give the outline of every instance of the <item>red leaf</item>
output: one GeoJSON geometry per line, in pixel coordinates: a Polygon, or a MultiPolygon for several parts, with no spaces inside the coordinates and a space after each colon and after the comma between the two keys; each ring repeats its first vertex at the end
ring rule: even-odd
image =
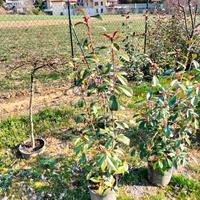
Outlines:
{"type": "Polygon", "coordinates": [[[102,35],[111,40],[112,40],[112,35],[106,34],[102,34],[102,35]]]}
{"type": "Polygon", "coordinates": [[[85,15],[84,18],[85,23],[88,23],[90,16],[89,15],[85,15]]]}
{"type": "Polygon", "coordinates": [[[112,35],[112,39],[114,39],[116,35],[118,32],[119,31],[115,31],[112,35]]]}

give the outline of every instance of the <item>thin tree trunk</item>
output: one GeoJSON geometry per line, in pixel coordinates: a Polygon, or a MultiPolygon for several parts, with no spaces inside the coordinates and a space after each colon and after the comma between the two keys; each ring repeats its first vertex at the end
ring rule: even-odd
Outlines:
{"type": "Polygon", "coordinates": [[[33,106],[34,90],[34,75],[35,71],[33,70],[31,74],[31,83],[30,94],[30,98],[29,111],[29,115],[30,125],[31,137],[32,147],[34,150],[35,146],[35,138],[34,133],[33,118],[33,106]]]}

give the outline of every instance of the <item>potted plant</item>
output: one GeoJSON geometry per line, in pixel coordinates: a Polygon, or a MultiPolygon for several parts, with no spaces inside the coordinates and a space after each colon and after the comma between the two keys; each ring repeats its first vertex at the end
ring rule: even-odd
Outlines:
{"type": "MultiPolygon", "coordinates": [[[[79,135],[75,142],[74,151],[79,157],[78,161],[81,167],[87,174],[87,178],[90,195],[92,200],[115,200],[118,180],[119,176],[128,170],[128,166],[126,161],[126,157],[124,153],[124,146],[129,145],[129,139],[124,134],[125,129],[129,127],[127,124],[118,120],[115,113],[120,109],[120,105],[118,97],[123,94],[128,96],[132,96],[132,90],[128,87],[128,83],[123,73],[119,71],[119,64],[120,50],[115,47],[119,47],[115,42],[117,32],[115,32],[111,35],[103,34],[110,42],[108,54],[111,56],[111,59],[101,58],[100,53],[101,49],[105,50],[105,48],[97,48],[90,44],[85,49],[91,48],[89,53],[85,54],[83,62],[77,65],[74,60],[75,73],[74,80],[74,85],[77,89],[76,91],[80,93],[81,97],[75,105],[82,111],[76,118],[77,124],[80,124],[79,135]]],[[[89,32],[91,35],[91,31],[89,28],[89,32]]]]}
{"type": "Polygon", "coordinates": [[[142,140],[140,144],[140,152],[141,158],[147,158],[148,164],[148,177],[150,182],[156,185],[166,186],[170,181],[173,171],[173,169],[186,162],[187,151],[190,144],[190,137],[198,128],[198,115],[196,112],[196,106],[198,105],[200,93],[199,92],[199,88],[197,83],[180,78],[180,74],[175,75],[179,78],[172,81],[168,88],[163,87],[155,76],[153,78],[153,86],[155,86],[157,95],[155,95],[151,92],[147,94],[147,100],[144,105],[144,107],[138,117],[139,127],[140,133],[141,131],[142,140]]]}
{"type": "Polygon", "coordinates": [[[30,134],[30,138],[19,145],[19,151],[24,159],[28,159],[32,156],[35,156],[41,153],[45,150],[45,140],[42,138],[35,137],[34,129],[33,116],[33,104],[35,88],[35,84],[36,72],[41,69],[47,67],[52,70],[56,70],[54,69],[54,65],[57,66],[57,65],[62,63],[63,64],[64,62],[57,59],[51,59],[47,60],[45,59],[43,60],[35,58],[30,61],[29,60],[24,63],[21,64],[13,69],[15,70],[21,67],[26,66],[31,66],[30,79],[30,91],[29,110],[29,118],[30,134]]]}

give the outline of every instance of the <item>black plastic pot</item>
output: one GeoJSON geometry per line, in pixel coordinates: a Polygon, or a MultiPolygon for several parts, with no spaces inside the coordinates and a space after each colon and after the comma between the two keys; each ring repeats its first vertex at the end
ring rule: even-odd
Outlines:
{"type": "Polygon", "coordinates": [[[173,172],[173,168],[171,168],[168,170],[162,173],[159,169],[153,169],[153,168],[151,163],[148,163],[148,178],[150,182],[154,185],[161,186],[167,186],[169,183],[171,179],[173,172]]]}
{"type": "Polygon", "coordinates": [[[196,140],[200,145],[200,129],[198,129],[196,135],[196,140]]]}
{"type": "Polygon", "coordinates": [[[19,150],[19,151],[24,159],[30,159],[28,158],[36,156],[44,152],[45,148],[45,142],[42,138],[38,138],[34,140],[37,141],[35,142],[40,144],[39,146],[35,148],[30,151],[27,151],[25,147],[27,144],[31,142],[30,138],[29,140],[27,140],[21,144],[20,143],[19,150]]]}
{"type": "Polygon", "coordinates": [[[97,194],[91,190],[89,190],[90,194],[91,200],[116,200],[117,199],[116,196],[116,192],[112,190],[111,190],[104,195],[103,196],[98,194],[97,194]]]}

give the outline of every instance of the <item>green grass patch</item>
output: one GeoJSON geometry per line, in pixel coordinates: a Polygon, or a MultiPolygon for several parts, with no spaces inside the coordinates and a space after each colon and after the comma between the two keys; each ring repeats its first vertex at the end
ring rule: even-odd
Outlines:
{"type": "Polygon", "coordinates": [[[149,197],[143,199],[146,200],[162,200],[166,199],[165,196],[164,192],[158,192],[158,193],[149,197]]]}
{"type": "MultiPolygon", "coordinates": [[[[46,108],[42,110],[38,113],[33,116],[34,127],[35,133],[38,136],[44,136],[53,134],[57,133],[59,129],[65,127],[65,128],[69,128],[70,127],[72,122],[69,120],[72,120],[74,115],[74,111],[73,109],[66,106],[58,108],[46,108]]],[[[29,121],[28,117],[21,117],[17,118],[9,118],[5,120],[0,121],[0,148],[6,147],[13,148],[17,146],[23,141],[29,137],[30,137],[29,130],[29,121]]]]}
{"type": "MultiPolygon", "coordinates": [[[[89,194],[87,190],[87,187],[84,174],[81,174],[74,166],[75,161],[73,157],[59,157],[39,156],[36,160],[31,162],[31,168],[22,169],[16,169],[0,175],[0,194],[6,194],[8,198],[21,199],[21,198],[30,199],[36,197],[40,199],[70,199],[80,199],[89,200],[89,194]]],[[[21,160],[17,163],[20,165],[21,160]]]]}
{"type": "MultiPolygon", "coordinates": [[[[5,16],[0,16],[0,22],[4,18],[8,18],[8,23],[15,23],[15,21],[22,21],[25,19],[23,27],[15,28],[4,28],[0,29],[0,39],[1,43],[0,54],[1,55],[0,62],[0,86],[3,91],[24,89],[28,87],[29,78],[26,70],[20,69],[17,77],[13,78],[9,78],[4,75],[9,73],[8,68],[4,68],[6,64],[11,64],[14,66],[16,60],[34,59],[36,57],[44,58],[55,57],[53,58],[66,57],[68,60],[71,56],[71,50],[70,43],[69,30],[67,24],[59,25],[48,25],[48,20],[46,26],[26,27],[26,19],[28,24],[28,21],[44,18],[45,19],[55,19],[51,16],[10,16],[5,16]]],[[[118,38],[119,44],[124,37],[122,34],[122,24],[125,20],[125,18],[119,15],[109,16],[105,15],[107,16],[103,16],[104,21],[92,19],[93,42],[95,46],[109,46],[106,38],[101,35],[104,33],[113,33],[114,31],[118,31],[119,39],[118,38]]],[[[134,33],[135,32],[144,32],[144,17],[136,15],[135,19],[133,15],[133,20],[131,20],[130,25],[134,33]]],[[[86,33],[87,31],[85,26],[81,25],[76,27],[76,31],[80,41],[82,43],[87,35],[86,33]]],[[[41,80],[50,83],[52,79],[54,80],[62,80],[62,75],[60,79],[58,74],[50,74],[49,77],[45,75],[40,75],[41,80]]],[[[77,44],[74,38],[74,49],[75,55],[80,55],[80,49],[77,44]]],[[[82,17],[75,17],[73,21],[82,21],[82,17]]],[[[107,56],[103,51],[102,57],[107,56]]],[[[64,19],[62,15],[59,19],[64,19]]],[[[65,68],[70,70],[68,66],[65,68]]],[[[143,40],[140,44],[143,45],[143,40]]]]}
{"type": "Polygon", "coordinates": [[[200,183],[194,180],[188,178],[182,175],[174,175],[172,178],[172,179],[169,186],[167,186],[166,191],[174,194],[172,195],[177,199],[199,199],[200,193],[200,183]]]}

